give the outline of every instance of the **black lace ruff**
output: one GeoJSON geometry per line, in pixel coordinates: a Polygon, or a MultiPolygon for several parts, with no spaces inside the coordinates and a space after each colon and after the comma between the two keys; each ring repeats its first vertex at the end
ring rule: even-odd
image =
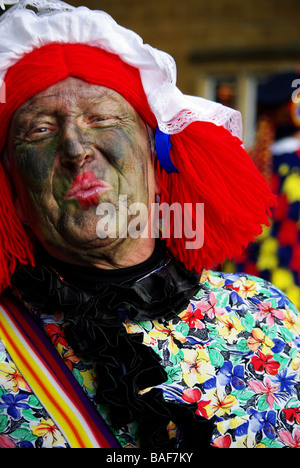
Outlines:
{"type": "Polygon", "coordinates": [[[147,393],[139,394],[139,390],[160,385],[168,379],[156,353],[150,348],[142,344],[143,334],[128,334],[123,324],[124,320],[169,320],[183,310],[199,289],[199,275],[188,271],[170,256],[159,242],[152,257],[140,265],[120,270],[103,270],[74,266],[55,260],[44,253],[40,253],[40,261],[35,267],[23,266],[13,274],[12,283],[17,290],[23,302],[32,308],[50,314],[58,310],[63,311],[67,325],[66,336],[70,345],[82,358],[95,362],[98,383],[97,402],[108,404],[113,424],[117,429],[133,421],[138,421],[140,426],[140,442],[142,448],[176,448],[173,441],[169,441],[166,426],[171,420],[179,425],[182,434],[180,448],[193,449],[209,446],[212,429],[210,422],[194,414],[195,408],[191,405],[166,403],[163,398],[162,391],[154,388],[147,393]]]}

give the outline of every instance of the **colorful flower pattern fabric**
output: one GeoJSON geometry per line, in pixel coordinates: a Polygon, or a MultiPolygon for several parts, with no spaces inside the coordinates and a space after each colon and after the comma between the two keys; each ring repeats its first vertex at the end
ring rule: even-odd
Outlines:
{"type": "Polygon", "coordinates": [[[258,276],[269,281],[285,293],[300,310],[300,143],[298,139],[293,137],[287,137],[274,142],[273,149],[271,183],[272,191],[277,195],[277,205],[272,211],[272,216],[269,226],[264,229],[262,235],[258,237],[254,243],[250,244],[245,254],[241,259],[235,259],[234,263],[228,262],[223,269],[229,271],[244,272],[258,276]]]}
{"type": "Polygon", "coordinates": [[[0,339],[0,448],[67,448],[68,446],[59,429],[33,393],[29,386],[11,360],[5,349],[3,342],[0,339]]]}
{"type": "MultiPolygon", "coordinates": [[[[165,400],[197,405],[196,413],[215,422],[211,446],[222,448],[265,448],[300,447],[300,319],[297,310],[283,293],[266,281],[252,276],[204,271],[201,277],[198,294],[178,316],[169,322],[163,320],[139,322],[127,321],[124,325],[128,333],[143,333],[145,346],[151,347],[161,358],[161,364],[167,372],[168,379],[161,387],[165,400]]],[[[60,432],[11,361],[2,343],[0,350],[0,447],[67,447],[60,432]]],[[[47,334],[92,401],[94,402],[97,384],[91,363],[84,362],[73,353],[65,339],[63,317],[59,313],[54,316],[40,316],[47,334]]],[[[138,438],[138,427],[134,423],[118,433],[112,429],[123,447],[134,447],[138,438]]],[[[100,405],[98,409],[109,424],[109,411],[100,405]]],[[[176,437],[177,429],[171,422],[168,429],[171,437],[176,437]]],[[[140,393],[145,393],[151,389],[147,388],[140,393]]]]}

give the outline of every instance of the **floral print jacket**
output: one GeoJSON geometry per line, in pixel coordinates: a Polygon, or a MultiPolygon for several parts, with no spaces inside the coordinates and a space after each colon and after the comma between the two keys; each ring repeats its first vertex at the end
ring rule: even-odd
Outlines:
{"type": "MultiPolygon", "coordinates": [[[[243,274],[232,274],[204,271],[201,277],[197,295],[177,317],[168,322],[162,320],[124,323],[128,333],[143,333],[145,346],[151,347],[161,357],[161,363],[168,375],[168,380],[161,387],[165,400],[197,404],[197,414],[214,421],[214,427],[211,445],[220,448],[267,448],[300,447],[300,318],[297,310],[287,298],[271,284],[261,279],[243,274]]],[[[0,341],[0,447],[23,447],[44,448],[68,446],[58,427],[30,389],[30,382],[26,382],[8,355],[4,343],[0,341]]],[[[42,317],[46,333],[89,397],[94,402],[97,384],[92,364],[80,360],[68,345],[63,335],[64,321],[60,315],[42,317]]],[[[118,432],[111,428],[123,447],[137,447],[138,427],[133,424],[118,432]]],[[[109,425],[109,416],[105,407],[99,405],[98,409],[109,425]]],[[[172,422],[169,426],[169,437],[176,437],[176,427],[172,422]]]]}

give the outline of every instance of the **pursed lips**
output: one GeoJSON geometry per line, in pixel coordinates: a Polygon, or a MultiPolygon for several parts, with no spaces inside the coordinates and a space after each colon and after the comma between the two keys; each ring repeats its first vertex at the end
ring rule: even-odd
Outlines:
{"type": "Polygon", "coordinates": [[[107,191],[112,189],[112,187],[104,181],[97,179],[93,171],[90,170],[76,176],[73,182],[71,189],[67,193],[65,197],[66,200],[72,200],[77,199],[81,204],[83,209],[87,209],[91,206],[98,204],[98,199],[99,195],[107,191]]]}

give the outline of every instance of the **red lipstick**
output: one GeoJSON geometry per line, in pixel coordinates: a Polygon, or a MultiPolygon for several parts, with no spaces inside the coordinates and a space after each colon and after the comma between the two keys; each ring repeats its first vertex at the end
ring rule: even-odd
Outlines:
{"type": "Polygon", "coordinates": [[[91,170],[78,175],[76,177],[73,182],[71,189],[66,193],[65,199],[68,200],[77,199],[80,203],[83,209],[86,210],[93,206],[98,205],[99,199],[99,195],[109,190],[111,190],[111,186],[105,182],[96,178],[94,172],[91,170]]]}

